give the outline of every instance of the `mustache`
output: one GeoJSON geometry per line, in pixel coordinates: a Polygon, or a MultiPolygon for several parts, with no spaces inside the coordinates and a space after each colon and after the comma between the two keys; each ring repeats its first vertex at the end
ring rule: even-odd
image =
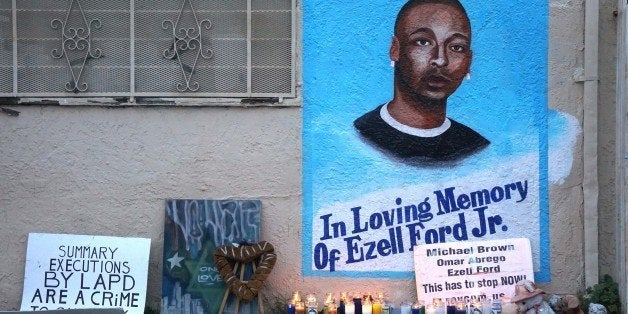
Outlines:
{"type": "Polygon", "coordinates": [[[429,70],[422,76],[422,80],[429,80],[434,79],[439,80],[454,81],[454,77],[451,73],[447,71],[443,71],[442,69],[438,68],[434,68],[429,70]]]}

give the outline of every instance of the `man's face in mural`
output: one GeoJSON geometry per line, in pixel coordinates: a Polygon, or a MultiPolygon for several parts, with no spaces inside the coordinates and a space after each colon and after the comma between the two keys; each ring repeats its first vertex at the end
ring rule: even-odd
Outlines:
{"type": "Polygon", "coordinates": [[[403,91],[412,95],[430,100],[444,100],[458,88],[470,68],[472,54],[470,49],[471,39],[470,23],[464,12],[451,5],[430,3],[418,5],[408,11],[399,22],[396,28],[390,51],[391,60],[396,61],[395,74],[395,80],[403,91]]]}

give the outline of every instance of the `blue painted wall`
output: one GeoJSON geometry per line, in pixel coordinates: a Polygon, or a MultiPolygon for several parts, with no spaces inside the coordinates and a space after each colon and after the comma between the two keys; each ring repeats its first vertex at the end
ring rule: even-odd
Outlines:
{"type": "MultiPolygon", "coordinates": [[[[304,154],[303,187],[304,194],[303,231],[303,274],[320,276],[391,277],[412,277],[411,269],[390,271],[378,266],[334,271],[314,268],[314,247],[320,239],[321,209],[346,208],[356,204],[363,205],[369,195],[390,193],[390,205],[381,209],[394,207],[395,198],[408,193],[403,187],[426,187],[427,190],[414,193],[418,199],[431,196],[430,202],[435,207],[434,189],[451,187],[483,189],[514,182],[508,174],[522,168],[534,168],[527,173],[536,198],[531,204],[536,212],[535,228],[501,233],[494,237],[522,237],[534,232],[533,251],[536,262],[536,281],[549,281],[549,245],[547,191],[547,69],[548,3],[542,0],[488,1],[462,1],[471,20],[473,60],[471,68],[472,79],[465,82],[448,100],[448,116],[473,128],[492,142],[488,148],[458,164],[441,167],[419,167],[403,164],[387,158],[361,141],[352,125],[356,118],[391,99],[393,75],[388,54],[395,16],[404,1],[374,1],[303,0],[303,60],[304,94],[303,149],[304,154]],[[396,189],[403,189],[394,196],[396,189]]],[[[496,214],[507,211],[507,207],[493,208],[496,214]]]]}

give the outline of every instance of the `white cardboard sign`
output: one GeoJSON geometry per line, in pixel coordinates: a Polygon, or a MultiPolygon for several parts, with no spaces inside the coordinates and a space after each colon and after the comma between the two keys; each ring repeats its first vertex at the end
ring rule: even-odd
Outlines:
{"type": "Polygon", "coordinates": [[[22,311],[65,309],[110,308],[122,308],[128,313],[143,314],[146,296],[148,264],[150,249],[150,239],[140,238],[126,238],[80,235],[30,233],[28,240],[25,268],[24,286],[21,307],[22,311]]]}
{"type": "Polygon", "coordinates": [[[484,241],[443,243],[414,246],[414,264],[418,299],[430,304],[434,298],[440,298],[446,302],[452,299],[458,300],[477,299],[496,299],[502,296],[513,297],[515,283],[523,279],[534,280],[530,240],[523,238],[484,241]]]}

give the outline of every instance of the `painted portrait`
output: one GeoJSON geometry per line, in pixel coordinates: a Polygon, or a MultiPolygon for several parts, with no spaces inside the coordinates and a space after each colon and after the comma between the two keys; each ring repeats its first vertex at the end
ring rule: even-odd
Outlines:
{"type": "Polygon", "coordinates": [[[549,257],[547,153],[548,148],[547,71],[548,3],[540,0],[490,1],[452,0],[369,1],[305,0],[303,4],[303,269],[303,276],[412,278],[412,247],[423,244],[514,238],[530,239],[536,281],[549,281],[549,257]]]}
{"type": "Polygon", "coordinates": [[[389,54],[393,70],[393,96],[391,100],[354,120],[354,126],[365,140],[383,152],[404,162],[437,162],[461,159],[482,149],[490,143],[486,138],[467,126],[447,116],[447,100],[458,88],[465,78],[470,79],[472,57],[471,42],[472,38],[470,21],[464,8],[458,0],[421,1],[408,1],[399,11],[395,21],[389,54]]]}

